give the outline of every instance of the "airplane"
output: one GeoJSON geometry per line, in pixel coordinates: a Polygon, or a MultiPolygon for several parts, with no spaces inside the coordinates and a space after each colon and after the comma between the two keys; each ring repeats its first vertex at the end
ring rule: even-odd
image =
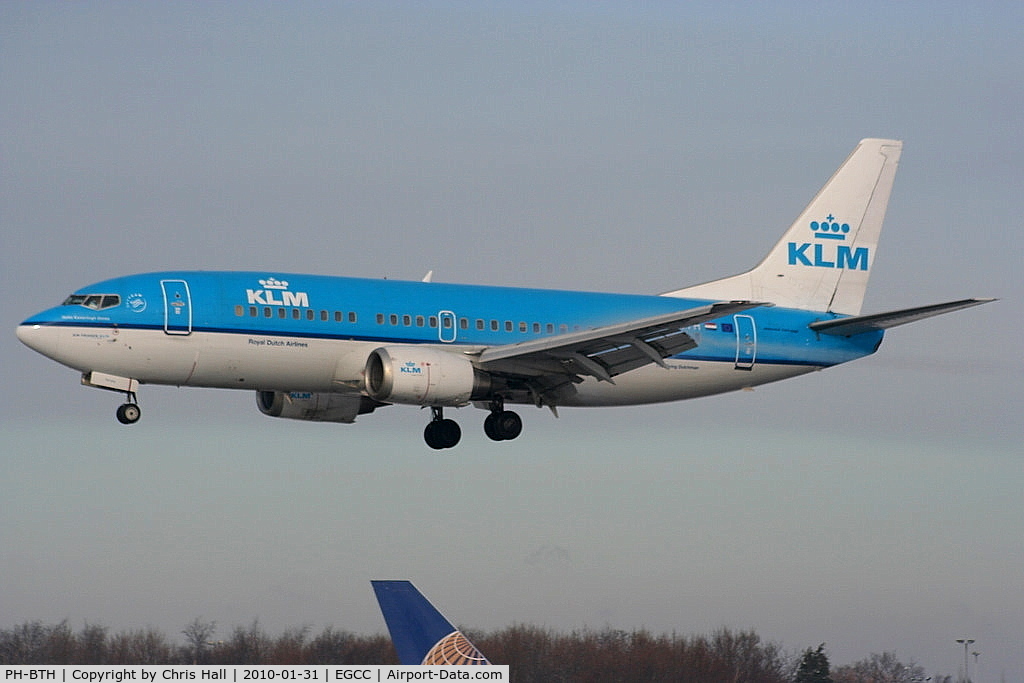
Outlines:
{"type": "Polygon", "coordinates": [[[178,271],[128,275],[80,288],[60,305],[31,316],[17,327],[17,337],[33,350],[80,372],[83,385],[121,392],[127,399],[115,412],[120,423],[133,424],[142,416],[136,395],[140,384],[255,390],[257,407],[265,416],[346,424],[385,405],[400,404],[432,409],[423,437],[433,450],[455,447],[462,430],[443,410],[471,405],[488,411],[483,430],[492,441],[514,440],[522,432],[522,419],[508,404],[547,407],[557,416],[561,407],[618,406],[668,402],[744,389],[809,373],[874,354],[888,328],[995,300],[974,298],[862,316],[861,309],[902,147],[899,140],[863,139],[758,265],[741,274],[656,295],[621,294],[448,284],[432,281],[432,272],[419,282],[263,272],[178,271]]]}
{"type": "Polygon", "coordinates": [[[408,581],[375,580],[371,582],[401,664],[406,665],[492,665],[485,656],[457,629],[408,581]]]}

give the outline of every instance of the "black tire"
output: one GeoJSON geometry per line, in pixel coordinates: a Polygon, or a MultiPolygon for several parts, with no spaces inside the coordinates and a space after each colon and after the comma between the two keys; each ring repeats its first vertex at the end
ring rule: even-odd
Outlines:
{"type": "Polygon", "coordinates": [[[521,434],[523,426],[522,420],[518,414],[512,411],[503,411],[495,416],[494,425],[495,432],[500,435],[502,440],[512,440],[516,438],[521,434]]]}
{"type": "Polygon", "coordinates": [[[488,438],[494,441],[501,441],[505,439],[498,433],[496,425],[497,418],[497,414],[491,413],[485,418],[483,427],[485,433],[488,438]]]}
{"type": "Polygon", "coordinates": [[[119,422],[122,424],[128,425],[136,423],[141,417],[141,411],[138,405],[133,403],[127,403],[119,406],[116,412],[116,416],[119,422]]]}
{"type": "Polygon", "coordinates": [[[441,442],[437,426],[438,422],[432,421],[425,426],[424,433],[424,440],[429,447],[436,450],[440,450],[444,448],[441,442]]]}
{"type": "Polygon", "coordinates": [[[458,444],[461,439],[461,429],[455,421],[450,419],[430,421],[424,431],[424,440],[429,447],[436,450],[451,448],[458,444]]]}
{"type": "Polygon", "coordinates": [[[440,420],[438,431],[441,435],[441,439],[443,444],[442,448],[451,448],[457,445],[461,439],[461,428],[454,420],[448,419],[440,420]]]}

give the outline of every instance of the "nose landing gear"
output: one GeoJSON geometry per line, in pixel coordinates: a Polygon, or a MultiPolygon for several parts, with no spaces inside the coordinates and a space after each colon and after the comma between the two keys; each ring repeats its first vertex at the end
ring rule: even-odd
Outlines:
{"type": "Polygon", "coordinates": [[[127,402],[119,406],[116,411],[117,420],[122,424],[129,425],[136,423],[141,418],[141,410],[137,402],[136,396],[134,392],[126,392],[127,398],[127,402]]]}

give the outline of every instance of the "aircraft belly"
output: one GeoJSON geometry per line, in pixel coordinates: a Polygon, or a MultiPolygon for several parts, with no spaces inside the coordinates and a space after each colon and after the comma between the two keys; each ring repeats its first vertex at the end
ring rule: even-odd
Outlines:
{"type": "Polygon", "coordinates": [[[589,378],[576,387],[576,395],[560,402],[560,405],[585,407],[633,405],[676,401],[739,390],[808,373],[819,368],[807,366],[759,364],[751,370],[737,370],[733,362],[691,361],[670,360],[668,369],[651,365],[614,377],[615,385],[589,378]]]}

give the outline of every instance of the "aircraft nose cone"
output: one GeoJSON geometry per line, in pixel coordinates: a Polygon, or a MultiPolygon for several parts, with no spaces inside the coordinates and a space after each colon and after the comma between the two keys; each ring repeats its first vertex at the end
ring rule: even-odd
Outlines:
{"type": "Polygon", "coordinates": [[[19,340],[28,347],[44,355],[51,357],[55,356],[57,351],[57,344],[58,336],[55,331],[45,326],[34,324],[22,324],[17,327],[16,333],[19,340]]]}

